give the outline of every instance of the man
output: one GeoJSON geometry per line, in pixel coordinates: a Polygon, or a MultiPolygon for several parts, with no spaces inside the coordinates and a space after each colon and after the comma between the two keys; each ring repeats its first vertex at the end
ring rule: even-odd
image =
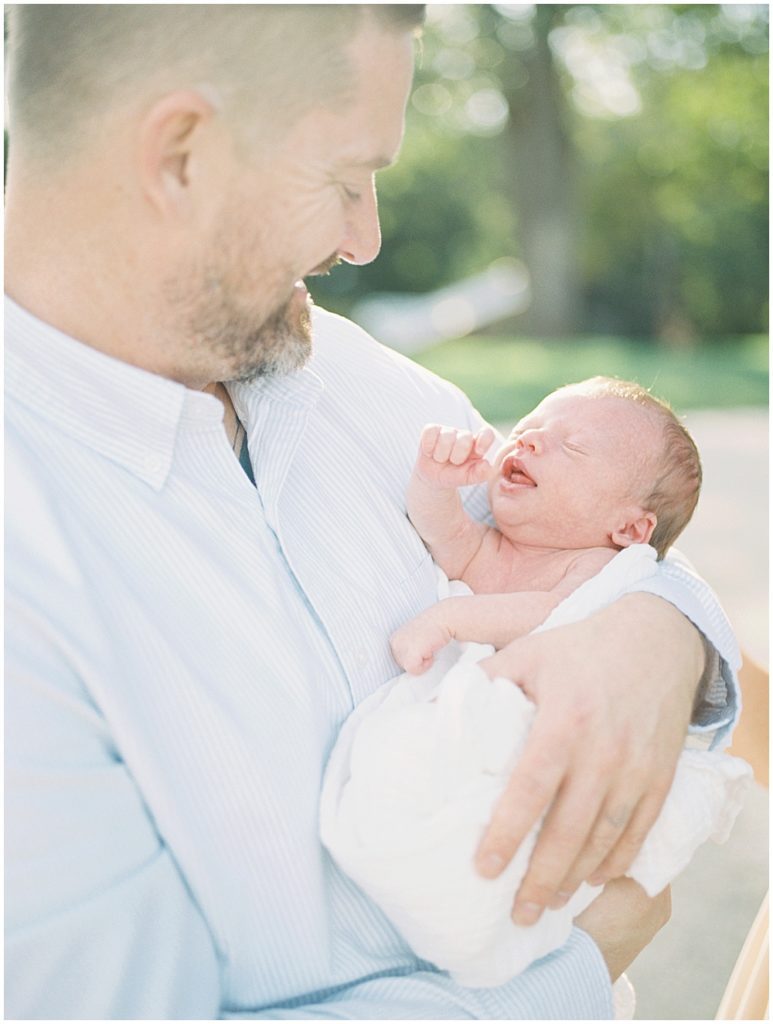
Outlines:
{"type": "MultiPolygon", "coordinates": [[[[313,324],[302,279],[341,260],[365,264],[380,248],[373,174],[397,157],[412,69],[413,33],[422,13],[414,7],[104,6],[29,5],[14,9],[10,37],[10,156],[7,197],[7,462],[9,494],[7,630],[8,1016],[21,1017],[551,1018],[608,1016],[610,983],[664,922],[667,900],[646,901],[629,882],[613,882],[563,949],[499,990],[465,991],[416,958],[373,905],[329,862],[317,839],[317,800],[323,767],[338,728],[353,706],[396,671],[386,644],[390,631],[433,599],[434,576],[427,552],[405,518],[404,494],[420,426],[429,419],[475,427],[480,420],[460,393],[377,345],[347,322],[316,310],[313,324]]],[[[586,623],[528,639],[499,652],[497,666],[525,686],[540,705],[534,738],[480,849],[479,870],[496,874],[541,811],[555,798],[514,913],[526,923],[590,875],[612,880],[629,864],[667,789],[704,665],[704,643],[676,602],[729,660],[736,656],[720,612],[700,581],[671,565],[653,593],[632,595],[586,623]]],[[[717,740],[734,717],[730,699],[694,713],[697,728],[717,740]]]]}

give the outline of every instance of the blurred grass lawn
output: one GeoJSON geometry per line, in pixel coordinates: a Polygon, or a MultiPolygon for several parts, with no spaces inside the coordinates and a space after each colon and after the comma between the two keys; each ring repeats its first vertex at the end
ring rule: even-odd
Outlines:
{"type": "Polygon", "coordinates": [[[558,386],[598,374],[634,380],[669,402],[677,412],[695,409],[765,406],[768,402],[768,339],[764,334],[708,341],[688,348],[670,348],[661,344],[609,337],[592,337],[543,341],[479,335],[442,343],[414,356],[416,361],[461,387],[486,419],[493,422],[513,422],[558,386]]]}

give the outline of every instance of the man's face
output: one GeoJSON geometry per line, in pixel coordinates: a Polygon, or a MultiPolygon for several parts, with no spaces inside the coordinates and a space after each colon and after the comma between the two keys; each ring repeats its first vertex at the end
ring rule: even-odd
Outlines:
{"type": "Polygon", "coordinates": [[[380,240],[374,177],[375,171],[395,159],[401,142],[405,107],[413,71],[413,42],[409,33],[396,33],[368,24],[353,41],[349,51],[354,71],[352,99],[334,109],[320,107],[303,116],[270,144],[256,143],[253,155],[243,160],[233,159],[231,180],[223,182],[222,199],[202,236],[202,244],[166,283],[165,295],[176,319],[190,341],[190,367],[205,380],[246,380],[266,374],[285,373],[302,366],[311,349],[310,301],[302,279],[327,270],[339,258],[359,265],[372,261],[379,252],[380,240]]]}
{"type": "Polygon", "coordinates": [[[661,446],[661,432],[651,415],[633,402],[613,396],[587,396],[569,390],[549,396],[517,425],[496,458],[496,473],[489,487],[492,510],[501,532],[525,543],[571,549],[608,545],[610,534],[645,497],[654,481],[656,459],[661,446]]]}

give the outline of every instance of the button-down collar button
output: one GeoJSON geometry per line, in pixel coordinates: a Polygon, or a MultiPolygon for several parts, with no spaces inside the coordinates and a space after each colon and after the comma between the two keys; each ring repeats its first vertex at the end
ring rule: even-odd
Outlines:
{"type": "Polygon", "coordinates": [[[144,460],[144,468],[147,474],[155,476],[164,470],[164,460],[160,455],[154,454],[147,454],[144,460]]]}

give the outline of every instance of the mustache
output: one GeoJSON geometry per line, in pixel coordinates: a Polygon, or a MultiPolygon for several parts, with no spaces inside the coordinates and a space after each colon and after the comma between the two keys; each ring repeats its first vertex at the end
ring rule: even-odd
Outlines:
{"type": "Polygon", "coordinates": [[[341,264],[342,260],[337,254],[334,254],[314,268],[307,276],[327,276],[333,268],[341,264]]]}

